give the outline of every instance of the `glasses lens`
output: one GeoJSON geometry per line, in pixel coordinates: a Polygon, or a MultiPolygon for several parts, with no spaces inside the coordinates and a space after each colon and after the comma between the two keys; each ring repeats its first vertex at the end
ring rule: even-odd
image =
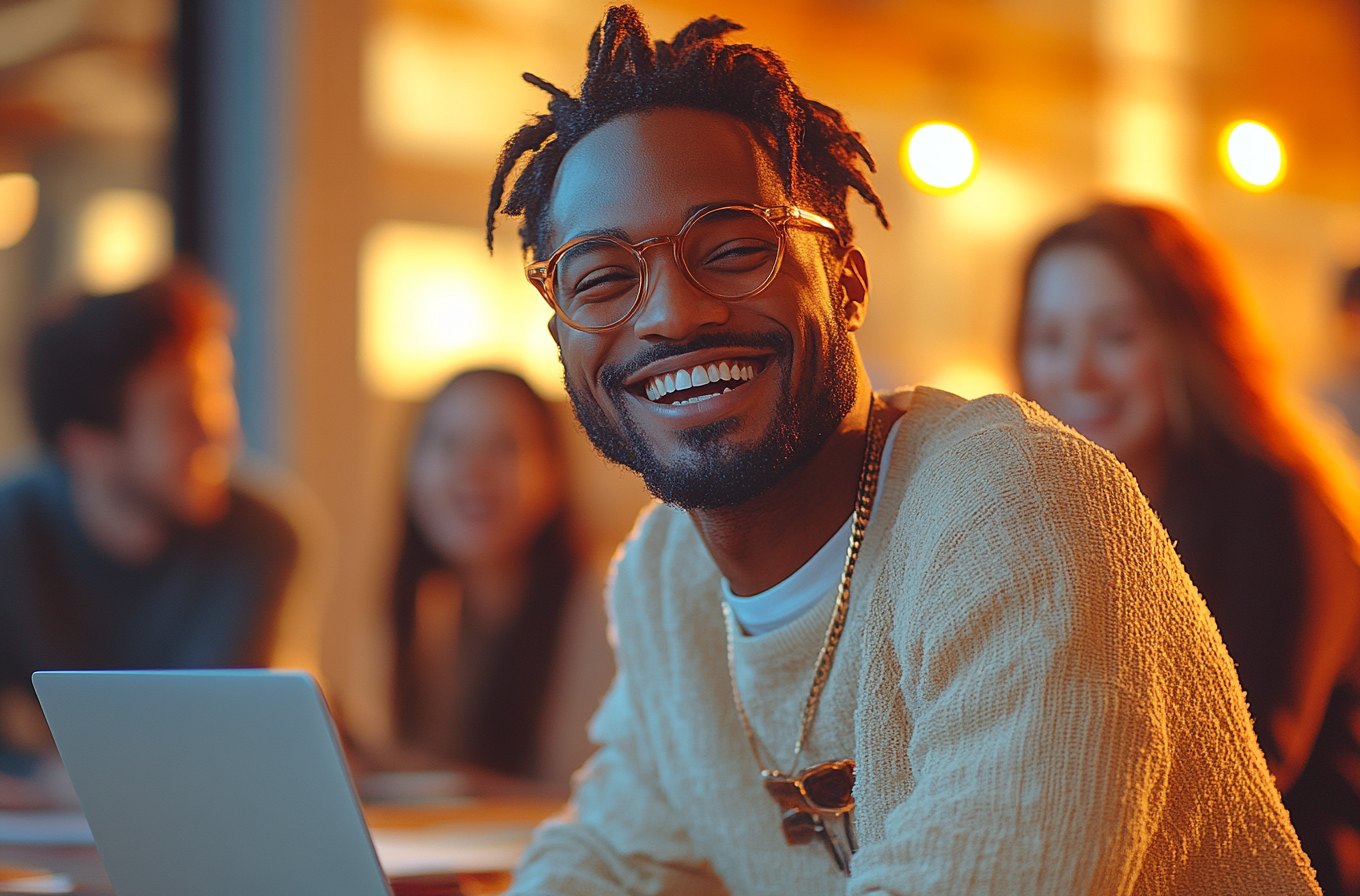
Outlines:
{"type": "Polygon", "coordinates": [[[567,250],[558,261],[554,274],[554,296],[561,312],[573,323],[588,327],[609,327],[627,317],[637,300],[641,275],[639,259],[633,250],[620,242],[609,239],[587,240],[567,250]]]}
{"type": "Polygon", "coordinates": [[[853,789],[855,778],[854,765],[847,763],[828,763],[814,767],[803,773],[800,777],[802,788],[810,804],[819,809],[827,811],[843,811],[853,807],[853,789]]]}
{"type": "Polygon", "coordinates": [[[692,223],[681,246],[681,252],[690,275],[705,289],[718,297],[737,298],[749,296],[764,287],[773,275],[778,262],[781,237],[776,227],[756,212],[746,209],[714,209],[692,223]]]}

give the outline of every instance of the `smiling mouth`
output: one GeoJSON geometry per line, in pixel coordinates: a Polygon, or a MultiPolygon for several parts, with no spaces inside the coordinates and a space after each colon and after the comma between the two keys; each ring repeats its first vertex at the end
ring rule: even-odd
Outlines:
{"type": "Polygon", "coordinates": [[[655,403],[675,406],[705,401],[739,388],[759,373],[763,365],[759,361],[747,360],[725,360],[720,362],[681,368],[653,377],[645,382],[644,391],[647,399],[655,403]]]}

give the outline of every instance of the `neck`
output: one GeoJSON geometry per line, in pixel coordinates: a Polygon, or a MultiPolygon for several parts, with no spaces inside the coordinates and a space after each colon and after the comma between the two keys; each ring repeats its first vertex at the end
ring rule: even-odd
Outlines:
{"type": "MultiPolygon", "coordinates": [[[[841,527],[854,510],[864,459],[867,417],[873,396],[866,379],[861,385],[858,400],[837,429],[811,460],[765,493],[737,507],[690,511],[691,516],[716,564],[737,596],[756,594],[778,584],[807,562],[841,527]]],[[[880,407],[875,411],[878,415],[884,434],[902,411],[880,407]]]]}
{"type": "Polygon", "coordinates": [[[517,557],[506,561],[459,567],[458,573],[463,589],[465,611],[476,628],[482,631],[499,632],[518,615],[524,600],[529,578],[527,557],[517,557]]]}
{"type": "Polygon", "coordinates": [[[96,548],[111,558],[129,565],[143,565],[156,559],[162,552],[168,539],[169,529],[163,515],[107,477],[82,474],[73,470],[70,475],[70,490],[75,516],[81,528],[96,548]]]}

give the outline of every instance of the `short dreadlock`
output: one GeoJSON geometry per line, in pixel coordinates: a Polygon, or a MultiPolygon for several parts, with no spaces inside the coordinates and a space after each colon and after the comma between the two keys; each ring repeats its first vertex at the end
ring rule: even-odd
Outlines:
{"type": "Polygon", "coordinates": [[[539,115],[510,138],[500,155],[491,189],[487,218],[487,247],[492,247],[495,218],[512,172],[523,156],[530,155],[502,209],[508,215],[522,216],[520,234],[524,250],[539,259],[546,256],[548,202],[557,172],[567,152],[591,131],[622,115],[672,106],[725,113],[756,126],[773,139],[777,166],[788,196],[831,219],[847,243],[853,234],[846,207],[850,188],[871,205],[886,228],[887,221],[881,201],[870,185],[859,161],[873,173],[875,165],[859,134],[849,128],[840,112],[803,96],[781,59],[769,50],[743,44],[727,44],[722,36],[743,26],[715,16],[696,20],[681,30],[671,42],[652,41],[636,8],[627,5],[611,7],[592,37],[580,98],[526,72],[523,79],[551,94],[547,115],[539,115]]]}

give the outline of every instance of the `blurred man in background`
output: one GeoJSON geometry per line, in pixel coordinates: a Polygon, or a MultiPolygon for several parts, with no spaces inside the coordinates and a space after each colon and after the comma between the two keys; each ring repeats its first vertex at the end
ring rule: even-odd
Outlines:
{"type": "Polygon", "coordinates": [[[39,464],[0,486],[0,802],[21,803],[36,799],[22,779],[40,776],[51,743],[28,681],[38,669],[135,669],[261,666],[268,658],[277,610],[295,564],[298,538],[280,513],[232,485],[229,476],[240,435],[227,330],[230,314],[213,284],[195,269],[182,265],[161,278],[126,294],[83,298],[37,327],[28,346],[25,375],[28,410],[45,452],[39,464]]]}

